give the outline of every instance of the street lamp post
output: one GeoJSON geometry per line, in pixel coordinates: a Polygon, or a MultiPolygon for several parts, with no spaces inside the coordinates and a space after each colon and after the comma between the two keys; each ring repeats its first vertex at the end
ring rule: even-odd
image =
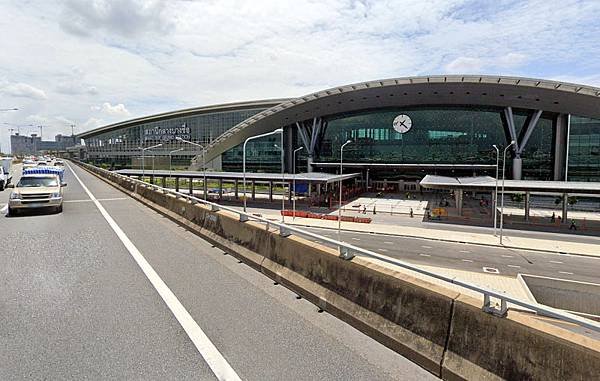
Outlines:
{"type": "Polygon", "coordinates": [[[169,152],[169,178],[172,178],[172,154],[176,152],[180,152],[180,151],[184,150],[184,148],[180,148],[169,152]]]}
{"type": "Polygon", "coordinates": [[[503,222],[504,200],[505,178],[505,171],[506,157],[506,153],[509,148],[517,142],[513,140],[504,150],[503,157],[503,171],[501,198],[502,196],[501,205],[500,226],[500,244],[502,244],[503,240],[503,222]]]}
{"type": "Polygon", "coordinates": [[[295,190],[296,182],[296,153],[301,150],[303,149],[303,147],[299,147],[293,151],[293,196],[292,200],[293,206],[293,220],[295,220],[296,204],[296,188],[295,190]]]}
{"type": "Polygon", "coordinates": [[[243,209],[245,213],[247,208],[246,195],[246,146],[249,141],[276,134],[281,133],[283,136],[283,128],[279,128],[271,132],[250,137],[245,140],[243,147],[243,180],[244,196],[244,200],[243,209]]]}
{"type": "MultiPolygon", "coordinates": [[[[353,142],[351,141],[353,140],[348,140],[341,146],[340,151],[340,170],[339,193],[339,197],[338,220],[338,241],[342,242],[341,241],[341,219],[342,199],[342,177],[341,177],[343,173],[343,150],[345,146],[353,142]]],[[[340,253],[341,251],[341,246],[340,248],[340,253]]]]}
{"type": "MultiPolygon", "coordinates": [[[[162,146],[162,143],[160,143],[153,146],[144,148],[142,147],[138,147],[138,149],[141,149],[142,153],[142,181],[144,181],[145,175],[145,151],[148,150],[162,146]]],[[[154,172],[154,167],[153,170],[154,172]]]]}
{"type": "Polygon", "coordinates": [[[184,143],[187,143],[201,148],[202,150],[203,170],[203,188],[204,200],[208,199],[207,198],[206,189],[207,189],[206,178],[206,172],[205,153],[206,151],[203,145],[190,141],[183,139],[180,137],[176,137],[175,139],[184,143]]]}
{"type": "Polygon", "coordinates": [[[494,236],[497,236],[497,215],[498,189],[499,167],[499,148],[495,145],[493,145],[493,147],[496,151],[496,169],[495,184],[495,188],[494,205],[493,203],[494,211],[493,215],[494,221],[494,236]]]}

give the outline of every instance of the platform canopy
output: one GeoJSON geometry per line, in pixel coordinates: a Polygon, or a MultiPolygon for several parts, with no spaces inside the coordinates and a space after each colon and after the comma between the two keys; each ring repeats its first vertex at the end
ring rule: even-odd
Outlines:
{"type": "MultiPolygon", "coordinates": [[[[549,181],[524,180],[505,180],[504,185],[506,192],[516,192],[560,193],[581,194],[600,194],[600,182],[549,181]]],[[[468,191],[493,191],[496,186],[496,179],[489,176],[467,177],[448,177],[432,175],[427,175],[420,181],[420,186],[431,189],[446,189],[451,190],[460,189],[468,191]]],[[[498,186],[501,187],[503,180],[498,180],[498,186]]]]}
{"type": "MultiPolygon", "coordinates": [[[[360,177],[361,173],[352,173],[340,175],[334,174],[317,172],[292,174],[286,173],[282,176],[282,173],[262,173],[246,172],[246,181],[268,181],[279,182],[283,181],[290,182],[295,179],[298,182],[325,183],[332,183],[353,178],[360,177]]],[[[187,171],[147,170],[147,169],[143,172],[145,176],[166,177],[189,178],[204,178],[204,171],[187,171]]],[[[221,179],[227,181],[238,180],[242,180],[244,176],[242,172],[220,172],[206,171],[206,179],[221,179]]],[[[142,170],[138,169],[122,169],[114,172],[128,176],[142,176],[142,170]]]]}

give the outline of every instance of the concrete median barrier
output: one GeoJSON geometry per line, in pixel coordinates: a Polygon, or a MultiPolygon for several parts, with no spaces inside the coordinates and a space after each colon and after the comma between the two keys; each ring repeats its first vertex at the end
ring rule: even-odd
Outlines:
{"type": "Polygon", "coordinates": [[[156,190],[120,176],[110,175],[94,167],[83,165],[86,169],[140,201],[199,234],[209,241],[302,296],[322,309],[343,320],[440,377],[451,380],[515,379],[561,380],[566,379],[587,380],[600,379],[600,341],[564,328],[554,320],[512,311],[503,319],[482,311],[482,302],[459,293],[412,276],[407,271],[396,271],[367,258],[356,257],[349,261],[339,259],[337,251],[294,235],[283,237],[276,230],[257,222],[240,222],[237,214],[224,211],[213,211],[209,207],[156,190]]]}

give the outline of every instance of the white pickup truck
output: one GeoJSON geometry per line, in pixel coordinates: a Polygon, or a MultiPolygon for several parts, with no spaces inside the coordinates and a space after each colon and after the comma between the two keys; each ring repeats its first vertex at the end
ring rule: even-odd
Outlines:
{"type": "Polygon", "coordinates": [[[0,191],[3,191],[6,186],[11,183],[12,176],[11,167],[13,159],[9,157],[0,157],[0,191]]]}

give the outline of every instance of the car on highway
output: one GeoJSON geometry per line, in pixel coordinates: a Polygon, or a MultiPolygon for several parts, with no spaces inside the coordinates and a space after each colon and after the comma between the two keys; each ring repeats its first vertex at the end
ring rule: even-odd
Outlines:
{"type": "Polygon", "coordinates": [[[60,177],[56,174],[26,174],[21,177],[17,184],[10,184],[8,188],[13,188],[9,198],[8,211],[8,215],[12,216],[16,215],[19,211],[26,209],[53,209],[58,213],[62,212],[63,206],[63,189],[67,183],[62,183],[60,177]]]}
{"type": "Polygon", "coordinates": [[[36,166],[36,162],[30,159],[27,159],[23,161],[23,167],[24,169],[27,168],[36,166]]]}
{"type": "Polygon", "coordinates": [[[54,162],[54,166],[59,166],[64,167],[64,162],[61,160],[57,160],[54,162]]]}
{"type": "Polygon", "coordinates": [[[37,166],[46,166],[49,164],[45,161],[38,161],[37,164],[37,166]]]}

